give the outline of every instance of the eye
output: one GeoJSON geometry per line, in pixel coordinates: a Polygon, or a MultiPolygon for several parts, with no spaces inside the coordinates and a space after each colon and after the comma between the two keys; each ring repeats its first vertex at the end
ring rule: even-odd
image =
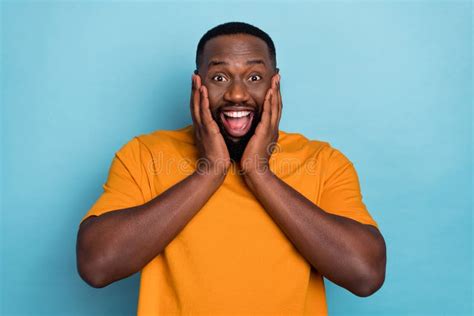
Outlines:
{"type": "Polygon", "coordinates": [[[212,80],[217,81],[224,82],[228,80],[222,75],[219,74],[214,76],[213,75],[212,80]]]}
{"type": "Polygon", "coordinates": [[[251,75],[249,78],[250,81],[258,81],[262,79],[263,78],[259,75],[251,75]]]}

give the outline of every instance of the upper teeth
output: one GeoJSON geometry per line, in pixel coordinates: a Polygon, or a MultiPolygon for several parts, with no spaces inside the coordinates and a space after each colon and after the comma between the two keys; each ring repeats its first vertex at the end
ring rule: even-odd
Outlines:
{"type": "Polygon", "coordinates": [[[236,117],[238,118],[246,116],[250,114],[252,112],[250,111],[226,111],[228,112],[224,112],[224,116],[225,115],[229,117],[236,117]]]}

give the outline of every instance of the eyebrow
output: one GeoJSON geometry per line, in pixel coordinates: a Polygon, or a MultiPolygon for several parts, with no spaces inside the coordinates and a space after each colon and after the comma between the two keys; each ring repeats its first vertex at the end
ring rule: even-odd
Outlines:
{"type": "MultiPolygon", "coordinates": [[[[208,65],[208,69],[209,68],[213,66],[224,65],[229,65],[229,63],[224,61],[218,60],[211,60],[208,65]]],[[[265,63],[264,60],[260,59],[252,59],[246,61],[246,65],[263,64],[265,67],[265,63]]]]}
{"type": "Polygon", "coordinates": [[[224,65],[228,65],[228,63],[224,61],[215,60],[211,60],[208,65],[208,69],[209,68],[213,66],[224,65]]]}

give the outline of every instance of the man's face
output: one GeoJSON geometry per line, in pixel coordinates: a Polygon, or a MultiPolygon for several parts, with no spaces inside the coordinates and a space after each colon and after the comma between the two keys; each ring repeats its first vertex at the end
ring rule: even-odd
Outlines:
{"type": "Polygon", "coordinates": [[[219,36],[208,41],[205,45],[198,74],[200,75],[202,82],[208,90],[210,109],[214,119],[219,126],[232,158],[238,161],[248,141],[254,133],[256,127],[260,120],[265,96],[267,91],[271,86],[272,76],[277,74],[272,63],[267,45],[264,41],[257,37],[245,34],[219,36]]]}

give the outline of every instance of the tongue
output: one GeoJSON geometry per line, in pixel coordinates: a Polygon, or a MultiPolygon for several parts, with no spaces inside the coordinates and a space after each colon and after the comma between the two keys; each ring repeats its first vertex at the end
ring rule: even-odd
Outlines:
{"type": "Polygon", "coordinates": [[[247,121],[248,121],[248,116],[244,116],[246,117],[235,118],[229,117],[226,118],[229,125],[232,129],[237,130],[242,129],[247,121]]]}

